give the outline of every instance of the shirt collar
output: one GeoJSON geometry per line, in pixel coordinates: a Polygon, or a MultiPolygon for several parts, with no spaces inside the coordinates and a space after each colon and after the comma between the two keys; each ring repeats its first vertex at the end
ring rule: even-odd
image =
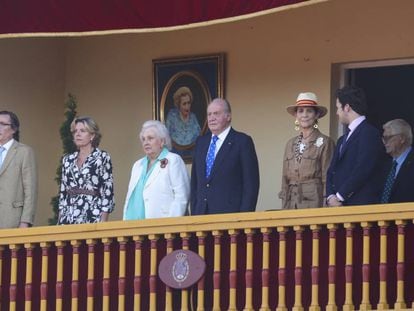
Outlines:
{"type": "Polygon", "coordinates": [[[404,152],[397,157],[393,159],[399,164],[397,165],[401,165],[405,160],[409,153],[412,149],[412,147],[411,146],[406,149],[405,150],[404,152]]]}
{"type": "MultiPolygon", "coordinates": [[[[219,139],[220,141],[224,141],[228,134],[231,128],[231,126],[228,126],[225,130],[218,135],[216,135],[219,139]]],[[[213,134],[212,135],[213,137],[213,134]]]]}
{"type": "Polygon", "coordinates": [[[15,140],[12,138],[12,139],[8,141],[8,142],[3,145],[3,146],[7,152],[9,149],[10,149],[15,140]]]}
{"type": "Polygon", "coordinates": [[[348,127],[351,133],[367,118],[365,116],[361,116],[357,118],[350,123],[348,127]]]}
{"type": "MultiPolygon", "coordinates": [[[[169,150],[165,147],[163,147],[160,153],[155,161],[157,162],[158,161],[166,157],[169,152],[169,150]]],[[[150,160],[148,156],[145,156],[145,160],[147,160],[142,162],[145,162],[146,165],[150,160]]]]}

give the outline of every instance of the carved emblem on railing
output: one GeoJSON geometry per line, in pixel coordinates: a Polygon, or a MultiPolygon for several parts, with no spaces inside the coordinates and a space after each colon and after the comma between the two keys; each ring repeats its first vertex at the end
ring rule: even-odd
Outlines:
{"type": "Polygon", "coordinates": [[[179,289],[184,289],[189,287],[198,282],[205,272],[206,265],[202,257],[192,251],[186,250],[176,250],[164,257],[159,264],[159,275],[161,280],[169,287],[179,289]]]}
{"type": "Polygon", "coordinates": [[[183,251],[179,251],[176,255],[176,260],[173,265],[172,270],[172,276],[177,283],[181,286],[182,282],[184,282],[187,278],[189,274],[189,264],[187,260],[187,256],[183,251]]]}

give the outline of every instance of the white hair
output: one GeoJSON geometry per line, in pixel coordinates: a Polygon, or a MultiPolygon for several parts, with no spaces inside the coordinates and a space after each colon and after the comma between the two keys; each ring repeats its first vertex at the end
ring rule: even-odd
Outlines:
{"type": "Polygon", "coordinates": [[[145,122],[144,122],[142,126],[142,128],[139,135],[142,142],[142,136],[144,131],[150,128],[156,129],[155,130],[156,136],[163,141],[167,149],[170,150],[172,149],[172,144],[168,129],[166,127],[163,123],[157,120],[149,120],[145,122]]]}
{"type": "Polygon", "coordinates": [[[409,147],[412,143],[413,137],[411,126],[405,120],[401,119],[395,119],[390,121],[389,121],[383,125],[383,130],[387,129],[387,128],[391,130],[392,134],[397,135],[395,134],[400,134],[404,136],[407,140],[407,144],[409,147]]]}

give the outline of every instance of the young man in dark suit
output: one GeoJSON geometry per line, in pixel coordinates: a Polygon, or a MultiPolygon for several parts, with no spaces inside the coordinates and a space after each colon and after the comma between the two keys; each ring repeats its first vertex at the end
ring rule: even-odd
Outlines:
{"type": "Polygon", "coordinates": [[[413,136],[411,126],[405,121],[401,119],[396,119],[388,122],[383,125],[383,141],[386,151],[391,157],[384,166],[380,199],[380,203],[414,202],[414,153],[412,145],[413,136]]]}
{"type": "Polygon", "coordinates": [[[339,138],[330,166],[327,173],[326,194],[326,202],[327,206],[357,205],[373,204],[378,203],[378,189],[376,185],[373,181],[374,175],[385,155],[379,131],[375,127],[368,123],[365,116],[367,111],[367,107],[365,95],[362,89],[351,86],[346,86],[336,92],[337,98],[336,103],[339,122],[347,127],[345,134],[339,138]]]}
{"type": "Polygon", "coordinates": [[[195,146],[191,177],[191,215],[198,215],[255,211],[259,189],[259,171],[256,151],[251,137],[243,133],[235,131],[231,126],[231,107],[225,99],[216,98],[207,107],[207,119],[210,132],[198,138],[195,146]]]}

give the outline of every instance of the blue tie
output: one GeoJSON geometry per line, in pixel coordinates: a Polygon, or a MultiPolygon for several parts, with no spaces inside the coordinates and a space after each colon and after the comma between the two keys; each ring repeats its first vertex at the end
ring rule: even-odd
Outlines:
{"type": "Polygon", "coordinates": [[[343,139],[340,146],[340,156],[342,156],[347,140],[350,130],[348,127],[347,127],[344,134],[343,139]]]}
{"type": "Polygon", "coordinates": [[[5,150],[6,149],[2,146],[0,146],[0,169],[1,167],[3,162],[3,158],[2,155],[5,150]]]}
{"type": "Polygon", "coordinates": [[[216,143],[218,139],[218,136],[214,135],[213,134],[211,141],[211,143],[209,147],[206,159],[206,177],[207,179],[210,175],[214,162],[215,157],[216,143]]]}
{"type": "Polygon", "coordinates": [[[384,188],[383,193],[381,199],[381,203],[388,203],[391,193],[394,181],[395,181],[396,170],[397,166],[397,162],[394,160],[392,164],[392,167],[388,176],[387,177],[384,188]]]}

